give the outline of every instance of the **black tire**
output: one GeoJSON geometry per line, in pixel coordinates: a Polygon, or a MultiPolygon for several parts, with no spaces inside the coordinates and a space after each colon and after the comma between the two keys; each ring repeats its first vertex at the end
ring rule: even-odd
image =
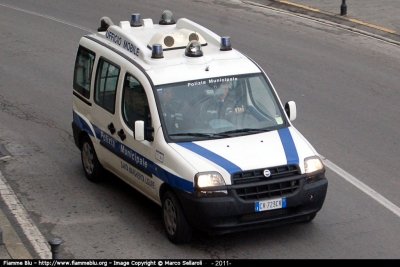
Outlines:
{"type": "Polygon", "coordinates": [[[193,229],[189,224],[184,213],[180,203],[175,195],[171,191],[167,191],[164,195],[162,201],[162,209],[163,213],[164,225],[168,239],[175,244],[179,244],[188,243],[192,237],[193,229]]]}
{"type": "Polygon", "coordinates": [[[92,143],[89,137],[90,136],[84,136],[82,140],[81,147],[81,159],[83,168],[86,176],[89,181],[96,183],[101,182],[103,179],[103,174],[104,170],[98,159],[92,143]]]}

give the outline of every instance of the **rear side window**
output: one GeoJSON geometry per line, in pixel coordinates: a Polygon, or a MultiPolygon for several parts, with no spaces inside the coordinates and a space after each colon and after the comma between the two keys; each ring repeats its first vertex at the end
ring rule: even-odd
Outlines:
{"type": "Polygon", "coordinates": [[[81,46],[79,46],[76,58],[74,72],[73,88],[83,96],[87,98],[91,97],[90,96],[90,91],[92,71],[95,58],[95,53],[81,46]]]}
{"type": "Polygon", "coordinates": [[[103,58],[100,58],[96,75],[95,92],[94,99],[97,104],[105,109],[110,112],[114,114],[115,108],[116,91],[117,89],[119,73],[120,73],[120,68],[112,63],[108,61],[103,58]]]}

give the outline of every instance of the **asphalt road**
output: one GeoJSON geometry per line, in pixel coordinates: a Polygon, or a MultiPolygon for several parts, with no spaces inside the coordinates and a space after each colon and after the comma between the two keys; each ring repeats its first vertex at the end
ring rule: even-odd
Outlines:
{"type": "Polygon", "coordinates": [[[396,43],[400,43],[400,20],[398,15],[400,8],[400,2],[396,0],[383,0],[379,1],[369,0],[351,0],[347,1],[339,0],[293,0],[289,1],[283,0],[257,0],[249,1],[245,0],[241,2],[252,5],[267,6],[270,8],[276,8],[282,10],[286,10],[302,16],[310,16],[314,18],[337,23],[351,30],[361,31],[376,37],[395,41],[396,43]]]}
{"type": "Polygon", "coordinates": [[[11,157],[0,163],[0,169],[5,185],[11,189],[17,202],[9,206],[2,195],[1,207],[34,258],[49,257],[47,240],[56,237],[63,239],[61,258],[100,258],[104,259],[139,258],[145,259],[200,258],[212,259],[331,258],[400,258],[400,227],[398,210],[400,205],[398,170],[400,115],[397,107],[400,99],[399,88],[400,54],[398,46],[331,25],[318,22],[269,9],[246,5],[238,1],[134,1],[117,1],[55,1],[48,0],[22,1],[0,0],[0,74],[0,142],[10,153],[11,157]],[[256,60],[269,75],[283,102],[295,100],[298,108],[298,119],[293,123],[325,158],[329,188],[325,205],[312,223],[210,237],[196,233],[192,244],[174,247],[167,239],[163,231],[159,207],[113,177],[103,184],[95,185],[84,178],[78,150],[72,142],[72,70],[78,41],[81,36],[97,29],[101,17],[107,15],[116,23],[129,19],[130,13],[140,12],[143,17],[157,21],[165,8],[171,10],[176,18],[187,17],[213,30],[218,34],[231,36],[233,46],[256,60]]]}

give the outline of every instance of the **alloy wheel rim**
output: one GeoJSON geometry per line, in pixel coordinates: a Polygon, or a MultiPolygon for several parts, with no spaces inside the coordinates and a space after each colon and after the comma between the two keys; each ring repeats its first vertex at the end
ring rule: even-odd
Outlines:
{"type": "Polygon", "coordinates": [[[174,235],[175,234],[177,225],[176,220],[176,215],[175,208],[172,202],[168,199],[167,199],[164,206],[164,217],[165,225],[167,230],[170,235],[174,235]]]}
{"type": "Polygon", "coordinates": [[[84,167],[87,173],[90,174],[92,173],[94,168],[93,155],[92,149],[88,143],[84,143],[82,150],[83,160],[84,167]]]}

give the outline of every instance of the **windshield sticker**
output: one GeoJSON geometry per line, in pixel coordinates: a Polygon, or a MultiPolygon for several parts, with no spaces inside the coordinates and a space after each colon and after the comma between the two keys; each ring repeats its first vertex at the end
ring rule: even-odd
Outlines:
{"type": "Polygon", "coordinates": [[[202,80],[204,81],[200,81],[188,82],[187,86],[190,87],[202,85],[206,84],[206,81],[202,80]]]}
{"type": "Polygon", "coordinates": [[[281,117],[276,117],[275,119],[278,124],[283,124],[283,121],[281,117]]]}
{"type": "Polygon", "coordinates": [[[221,78],[211,78],[207,80],[203,80],[188,82],[187,85],[188,87],[192,87],[209,84],[219,83],[224,82],[228,82],[237,81],[237,77],[225,77],[221,78]]]}
{"type": "Polygon", "coordinates": [[[208,81],[210,84],[213,83],[230,82],[233,81],[237,81],[237,78],[235,77],[225,77],[223,78],[213,78],[208,80],[208,81]]]}

